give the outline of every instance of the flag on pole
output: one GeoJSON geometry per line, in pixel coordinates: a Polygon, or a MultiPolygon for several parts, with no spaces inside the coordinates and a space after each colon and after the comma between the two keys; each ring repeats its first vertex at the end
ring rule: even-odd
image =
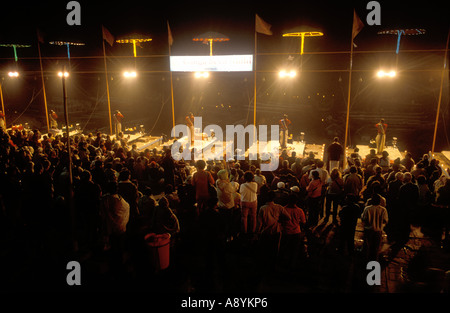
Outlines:
{"type": "Polygon", "coordinates": [[[269,24],[263,20],[256,14],[255,23],[255,28],[256,32],[263,33],[261,34],[271,35],[273,34],[271,30],[272,25],[269,24]]]}
{"type": "Polygon", "coordinates": [[[362,29],[364,26],[363,22],[361,20],[357,14],[355,9],[354,11],[353,21],[352,36],[352,40],[355,38],[362,29]]]}
{"type": "Polygon", "coordinates": [[[102,31],[103,39],[107,41],[110,46],[113,46],[114,41],[114,37],[102,24],[102,31]]]}
{"type": "Polygon", "coordinates": [[[168,20],[167,22],[168,32],[168,38],[169,46],[172,46],[173,43],[173,39],[171,31],[168,20]]]}

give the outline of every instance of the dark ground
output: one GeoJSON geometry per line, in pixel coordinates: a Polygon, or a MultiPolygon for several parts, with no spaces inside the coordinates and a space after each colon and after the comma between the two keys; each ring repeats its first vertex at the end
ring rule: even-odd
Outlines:
{"type": "Polygon", "coordinates": [[[68,217],[60,213],[59,223],[55,223],[56,218],[48,221],[45,231],[40,233],[25,226],[10,228],[3,218],[0,261],[1,291],[26,291],[63,292],[101,291],[113,292],[120,291],[143,292],[171,299],[171,295],[200,297],[204,295],[223,296],[232,295],[249,295],[256,297],[263,295],[278,295],[283,299],[292,294],[360,294],[409,293],[413,294],[448,293],[449,282],[445,275],[450,269],[450,252],[448,240],[442,240],[442,229],[430,225],[412,226],[409,238],[403,243],[390,242],[384,235],[380,261],[382,269],[381,286],[368,286],[365,279],[369,272],[366,268],[367,260],[361,250],[362,242],[362,229],[359,221],[355,236],[355,253],[351,256],[337,250],[339,235],[337,226],[331,223],[320,223],[308,236],[308,258],[302,253],[293,266],[288,267],[281,263],[272,268],[266,267],[257,241],[240,237],[224,244],[222,249],[212,250],[204,244],[204,236],[189,216],[179,215],[181,231],[170,251],[170,265],[166,270],[155,271],[148,250],[139,256],[140,263],[128,258],[120,275],[111,269],[108,254],[100,249],[89,250],[80,239],[78,252],[73,252],[68,224],[68,217]],[[70,270],[66,269],[67,263],[74,260],[81,263],[81,286],[68,286],[65,279],[70,270]]]}

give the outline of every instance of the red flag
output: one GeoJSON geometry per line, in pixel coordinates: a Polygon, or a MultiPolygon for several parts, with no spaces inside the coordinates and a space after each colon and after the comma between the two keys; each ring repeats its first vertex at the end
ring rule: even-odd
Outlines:
{"type": "Polygon", "coordinates": [[[261,33],[268,35],[272,35],[272,31],[270,29],[271,27],[272,26],[263,20],[256,14],[255,19],[255,31],[261,33]]]}
{"type": "Polygon", "coordinates": [[[353,22],[352,35],[352,40],[355,38],[362,29],[364,26],[363,22],[361,20],[358,16],[356,12],[356,10],[354,10],[353,22]]]}
{"type": "Polygon", "coordinates": [[[102,24],[102,30],[103,40],[106,40],[110,46],[113,46],[114,41],[114,37],[102,24]]]}

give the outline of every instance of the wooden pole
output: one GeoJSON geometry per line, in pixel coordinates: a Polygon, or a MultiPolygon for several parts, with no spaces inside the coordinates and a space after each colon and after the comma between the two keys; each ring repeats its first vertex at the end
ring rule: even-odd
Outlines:
{"type": "Polygon", "coordinates": [[[45,85],[45,81],[43,71],[42,59],[41,55],[40,44],[38,39],[38,49],[40,64],[41,75],[43,91],[44,102],[45,112],[46,117],[47,131],[50,132],[50,128],[48,114],[48,109],[46,93],[45,85]]]}
{"type": "Polygon", "coordinates": [[[104,40],[102,40],[103,46],[104,63],[105,71],[105,75],[107,94],[108,111],[109,117],[110,134],[112,137],[113,133],[112,124],[111,112],[110,95],[109,88],[109,84],[107,70],[106,54],[105,49],[105,45],[104,40]]]}
{"type": "MultiPolygon", "coordinates": [[[[2,88],[3,82],[3,77],[1,82],[0,80],[0,96],[2,108],[2,110],[4,117],[3,117],[5,125],[5,128],[7,128],[6,123],[6,114],[4,105],[4,101],[2,88]]],[[[6,129],[5,130],[6,132],[6,129]]]]}
{"type": "MultiPolygon", "coordinates": [[[[173,128],[175,127],[175,123],[174,108],[174,102],[173,85],[173,77],[172,72],[169,68],[170,77],[171,95],[172,113],[172,120],[173,128]]],[[[171,44],[169,40],[169,66],[170,68],[171,47],[171,44]]]]}
{"type": "Polygon", "coordinates": [[[443,88],[444,78],[447,66],[447,62],[448,48],[450,37],[450,28],[449,31],[447,39],[445,52],[443,69],[441,74],[440,91],[438,100],[438,104],[435,122],[435,125],[433,139],[431,152],[433,153],[435,148],[436,137],[437,135],[438,123],[442,98],[442,94],[443,88]]]}
{"type": "Polygon", "coordinates": [[[254,60],[254,106],[253,119],[253,123],[256,129],[256,110],[257,92],[256,84],[257,74],[256,76],[257,69],[256,65],[257,65],[256,61],[257,53],[257,33],[255,29],[255,35],[254,60]]]}
{"type": "Polygon", "coordinates": [[[349,77],[349,82],[348,93],[347,106],[346,119],[345,136],[344,145],[344,149],[346,149],[348,140],[349,117],[350,106],[351,98],[351,86],[352,72],[353,52],[353,39],[352,37],[351,46],[350,58],[349,77]]]}

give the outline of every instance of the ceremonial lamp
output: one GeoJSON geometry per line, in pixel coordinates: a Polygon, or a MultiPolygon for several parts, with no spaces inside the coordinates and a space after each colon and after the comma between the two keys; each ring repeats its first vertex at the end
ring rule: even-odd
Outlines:
{"type": "Polygon", "coordinates": [[[285,37],[300,37],[301,39],[300,50],[301,60],[301,64],[300,68],[302,68],[302,61],[304,50],[304,43],[305,37],[315,37],[324,36],[323,32],[316,30],[305,30],[301,29],[300,31],[296,31],[283,34],[282,36],[285,37]]]}
{"type": "Polygon", "coordinates": [[[210,56],[214,55],[213,54],[213,42],[223,42],[231,40],[226,36],[220,33],[214,32],[207,32],[193,38],[193,41],[197,41],[201,42],[205,44],[209,44],[210,46],[210,56]]]}
{"type": "Polygon", "coordinates": [[[116,40],[117,43],[124,44],[132,44],[133,46],[133,54],[135,58],[137,55],[136,50],[136,46],[141,46],[140,44],[145,42],[149,42],[153,39],[149,37],[144,35],[139,35],[133,34],[135,35],[130,35],[122,37],[116,40]]]}
{"type": "Polygon", "coordinates": [[[67,54],[69,61],[70,59],[70,46],[82,46],[86,44],[79,42],[57,41],[52,41],[48,43],[50,44],[60,46],[66,46],[67,48],[67,54]]]}
{"type": "Polygon", "coordinates": [[[0,46],[7,47],[12,47],[14,51],[15,62],[19,61],[18,60],[17,52],[17,48],[26,48],[31,47],[31,45],[17,44],[0,44],[0,46]]]}
{"type": "MultiPolygon", "coordinates": [[[[410,29],[392,29],[388,30],[380,31],[376,34],[383,35],[397,35],[396,59],[396,62],[395,67],[397,71],[398,63],[398,57],[401,39],[402,34],[403,35],[420,35],[425,34],[426,30],[417,28],[414,28],[410,29]]],[[[392,71],[388,73],[387,74],[382,71],[379,71],[378,74],[379,77],[388,76],[392,77],[396,75],[394,71],[392,71]]]]}

